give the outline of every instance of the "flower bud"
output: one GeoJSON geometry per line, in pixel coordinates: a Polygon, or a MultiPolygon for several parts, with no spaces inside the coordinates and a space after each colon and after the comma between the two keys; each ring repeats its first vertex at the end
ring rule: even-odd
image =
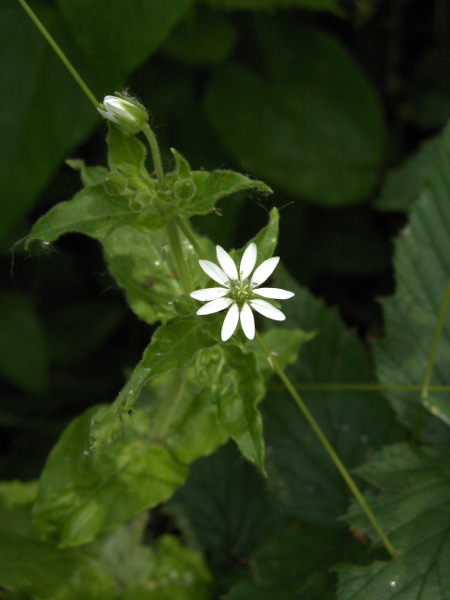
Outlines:
{"type": "Polygon", "coordinates": [[[107,95],[103,101],[103,108],[97,108],[98,112],[105,118],[113,122],[127,135],[132,135],[138,133],[142,128],[148,119],[147,112],[142,104],[133,98],[129,97],[126,98],[122,97],[107,95]]]}
{"type": "Polygon", "coordinates": [[[176,199],[182,201],[187,201],[191,199],[196,194],[197,188],[194,182],[190,179],[183,178],[177,180],[174,184],[173,188],[174,194],[176,199]]]}
{"type": "Polygon", "coordinates": [[[107,194],[114,196],[123,195],[126,191],[128,186],[128,182],[126,178],[117,172],[110,172],[105,179],[103,183],[104,188],[107,194]]]}

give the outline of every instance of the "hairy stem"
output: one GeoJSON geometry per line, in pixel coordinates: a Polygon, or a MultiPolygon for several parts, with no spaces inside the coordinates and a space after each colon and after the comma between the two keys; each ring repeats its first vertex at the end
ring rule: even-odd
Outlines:
{"type": "Polygon", "coordinates": [[[161,157],[158,143],[155,135],[150,126],[146,123],[142,130],[146,137],[148,141],[151,151],[155,170],[158,181],[162,190],[166,190],[167,187],[162,166],[161,157]]]}
{"type": "Polygon", "coordinates": [[[397,552],[385,533],[365,499],[348,471],[342,462],[315,419],[297,392],[294,386],[274,357],[258,333],[256,333],[256,339],[263,351],[266,355],[271,365],[296,403],[299,407],[337,468],[371,523],[382,541],[386,549],[393,559],[397,556],[397,552]]]}
{"type": "Polygon", "coordinates": [[[172,251],[176,262],[180,277],[182,288],[185,293],[190,293],[192,290],[191,279],[187,263],[186,263],[180,241],[178,230],[173,219],[168,219],[166,224],[170,245],[172,251]]]}

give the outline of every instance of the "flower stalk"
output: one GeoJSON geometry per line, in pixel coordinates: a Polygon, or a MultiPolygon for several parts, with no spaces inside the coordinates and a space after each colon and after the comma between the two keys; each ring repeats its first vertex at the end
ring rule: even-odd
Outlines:
{"type": "Polygon", "coordinates": [[[99,103],[92,92],[61,49],[57,43],[47,30],[43,24],[25,0],[18,0],[22,7],[47,41],[61,61],[67,69],[81,89],[96,109],[98,107],[99,103]]]}
{"type": "Polygon", "coordinates": [[[351,476],[325,435],[317,422],[303,401],[292,383],[278,363],[275,358],[258,333],[256,333],[256,339],[259,345],[267,357],[271,365],[283,383],[289,393],[301,410],[304,416],[314,431],[353,494],[381,539],[386,549],[393,559],[397,556],[397,552],[379,523],[370,507],[351,476]]]}
{"type": "Polygon", "coordinates": [[[187,294],[192,288],[190,273],[182,249],[178,230],[174,220],[168,219],[166,222],[166,226],[171,250],[173,253],[178,270],[183,291],[187,294]]]}
{"type": "Polygon", "coordinates": [[[143,127],[142,130],[146,137],[150,147],[157,179],[161,188],[163,191],[167,190],[167,186],[162,165],[161,157],[158,143],[155,135],[147,122],[143,127]]]}

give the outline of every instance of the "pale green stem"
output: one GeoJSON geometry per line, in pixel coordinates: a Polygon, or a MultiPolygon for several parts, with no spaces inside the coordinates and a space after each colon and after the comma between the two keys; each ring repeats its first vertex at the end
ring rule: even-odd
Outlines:
{"type": "Polygon", "coordinates": [[[296,403],[299,407],[337,468],[376,531],[392,558],[397,557],[397,552],[385,533],[350,474],[342,462],[315,419],[297,392],[294,386],[276,360],[257,332],[256,339],[263,351],[266,355],[271,365],[296,403]]]}
{"type": "Polygon", "coordinates": [[[188,224],[181,218],[177,216],[175,219],[176,224],[185,236],[189,241],[200,259],[204,259],[206,258],[201,248],[195,238],[188,224]]]}
{"type": "Polygon", "coordinates": [[[166,190],[167,188],[164,173],[162,166],[160,151],[156,137],[154,133],[150,127],[148,123],[146,123],[142,130],[146,137],[148,141],[151,151],[155,170],[158,181],[162,190],[166,190]]]}
{"type": "Polygon", "coordinates": [[[96,109],[99,105],[98,101],[88,87],[54,39],[30,7],[25,0],[17,0],[23,8],[57,55],[92,104],[93,104],[96,109]]]}
{"type": "MultiPolygon", "coordinates": [[[[427,367],[421,389],[421,398],[427,398],[430,388],[430,383],[439,343],[450,303],[450,281],[449,281],[436,328],[433,339],[429,357],[427,367]]],[[[414,442],[418,442],[420,437],[420,432],[422,424],[423,416],[425,409],[424,405],[421,403],[418,408],[414,425],[412,438],[414,442]]]]}
{"type": "Polygon", "coordinates": [[[178,230],[173,219],[167,219],[166,224],[167,230],[171,249],[173,253],[177,266],[183,291],[189,294],[192,290],[190,273],[184,256],[180,241],[178,230]]]}

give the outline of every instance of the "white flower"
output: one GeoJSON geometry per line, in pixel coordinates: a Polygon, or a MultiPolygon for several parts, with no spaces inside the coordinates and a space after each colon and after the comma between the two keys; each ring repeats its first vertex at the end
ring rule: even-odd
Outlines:
{"type": "Polygon", "coordinates": [[[200,260],[199,263],[204,272],[223,287],[213,287],[192,292],[190,296],[199,301],[206,302],[197,312],[198,315],[206,315],[228,309],[222,328],[221,335],[222,341],[227,341],[235,332],[239,322],[247,338],[252,340],[255,335],[255,323],[252,309],[268,318],[279,321],[285,320],[285,315],[273,305],[259,297],[278,300],[291,298],[295,293],[276,288],[264,288],[258,287],[270,277],[279,261],[279,257],[273,257],[266,260],[254,270],[257,258],[257,247],[255,243],[251,243],[245,250],[240,263],[239,270],[230,255],[220,246],[216,246],[217,256],[220,267],[209,260],[200,260]]]}
{"type": "Polygon", "coordinates": [[[127,134],[133,134],[138,132],[147,121],[148,117],[145,107],[133,98],[128,99],[110,95],[104,97],[102,108],[97,108],[98,112],[106,119],[118,125],[127,134]]]}

